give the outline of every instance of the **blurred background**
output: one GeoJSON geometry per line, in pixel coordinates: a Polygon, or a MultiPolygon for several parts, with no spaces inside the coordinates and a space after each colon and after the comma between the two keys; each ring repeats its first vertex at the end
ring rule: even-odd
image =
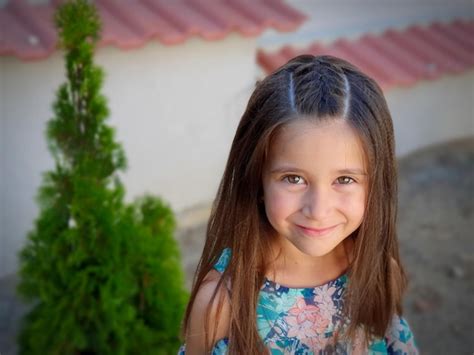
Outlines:
{"type": "MultiPolygon", "coordinates": [[[[170,203],[178,218],[177,239],[181,247],[188,290],[203,246],[207,216],[220,179],[235,130],[256,81],[298,54],[331,54],[348,60],[378,81],[385,93],[394,121],[400,170],[400,193],[399,234],[402,256],[410,282],[404,308],[423,354],[472,354],[474,348],[472,319],[474,315],[474,247],[472,241],[474,224],[474,3],[470,0],[331,0],[234,0],[126,1],[96,0],[103,25],[103,34],[94,59],[106,72],[103,91],[110,109],[109,124],[114,127],[128,157],[128,169],[121,177],[130,200],[146,191],[161,196],[170,203]]],[[[53,162],[44,137],[45,124],[52,116],[51,106],[56,90],[64,80],[63,54],[55,48],[57,39],[51,19],[56,1],[0,0],[0,354],[16,354],[15,339],[19,320],[27,308],[15,296],[18,266],[17,253],[22,247],[38,213],[35,197],[44,171],[53,169],[53,162]]]]}

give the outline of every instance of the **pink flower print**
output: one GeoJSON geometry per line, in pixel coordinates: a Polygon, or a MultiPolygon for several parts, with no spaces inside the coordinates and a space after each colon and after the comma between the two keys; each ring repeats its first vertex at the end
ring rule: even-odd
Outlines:
{"type": "Polygon", "coordinates": [[[329,323],[329,319],[322,316],[318,307],[313,305],[307,305],[303,298],[299,298],[294,306],[288,310],[288,314],[285,319],[286,322],[289,328],[288,337],[296,337],[306,343],[308,338],[309,339],[317,337],[325,331],[329,323]]]}
{"type": "Polygon", "coordinates": [[[325,348],[328,342],[329,341],[320,335],[316,337],[306,338],[301,341],[301,342],[308,346],[309,348],[310,349],[314,351],[321,350],[325,348]]]}
{"type": "Polygon", "coordinates": [[[335,292],[336,292],[336,288],[333,286],[325,285],[321,287],[320,287],[318,291],[318,292],[314,298],[315,303],[318,303],[318,305],[324,304],[328,304],[333,305],[333,301],[332,297],[335,292]]]}
{"type": "Polygon", "coordinates": [[[314,321],[317,313],[318,313],[318,307],[317,307],[313,305],[307,305],[304,299],[305,298],[299,297],[296,303],[293,307],[289,309],[288,313],[296,317],[298,324],[302,324],[305,320],[314,321]]]}
{"type": "Polygon", "coordinates": [[[319,309],[322,316],[330,320],[336,311],[336,308],[333,301],[332,296],[336,292],[336,288],[332,286],[324,285],[317,293],[314,298],[314,303],[317,304],[319,309]]]}

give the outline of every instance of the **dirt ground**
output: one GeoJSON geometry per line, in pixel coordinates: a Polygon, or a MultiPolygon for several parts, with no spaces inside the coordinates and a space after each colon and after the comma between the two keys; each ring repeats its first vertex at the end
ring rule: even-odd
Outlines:
{"type": "Polygon", "coordinates": [[[428,354],[473,354],[474,348],[474,245],[472,241],[474,226],[474,139],[456,142],[421,151],[400,161],[399,234],[401,253],[410,281],[410,285],[405,302],[406,313],[422,351],[428,354]]]}
{"type": "MultiPolygon", "coordinates": [[[[411,326],[422,354],[474,354],[474,329],[472,321],[474,317],[474,246],[472,242],[474,226],[474,138],[452,142],[425,149],[400,159],[399,166],[399,235],[401,256],[410,281],[404,304],[404,314],[411,326]]],[[[177,236],[182,248],[183,260],[187,278],[187,287],[190,288],[193,274],[203,246],[205,231],[205,224],[195,226],[181,227],[177,236]]]]}

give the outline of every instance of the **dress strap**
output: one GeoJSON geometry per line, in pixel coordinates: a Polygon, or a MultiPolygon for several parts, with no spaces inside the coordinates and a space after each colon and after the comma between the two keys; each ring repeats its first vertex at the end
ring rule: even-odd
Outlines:
{"type": "Polygon", "coordinates": [[[229,263],[231,256],[231,248],[224,248],[218,260],[214,265],[214,267],[219,273],[223,273],[229,263]]]}

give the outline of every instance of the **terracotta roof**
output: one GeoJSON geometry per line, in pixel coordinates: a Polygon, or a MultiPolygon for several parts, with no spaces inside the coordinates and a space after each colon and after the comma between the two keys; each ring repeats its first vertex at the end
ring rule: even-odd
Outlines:
{"type": "Polygon", "coordinates": [[[474,21],[465,21],[457,20],[450,23],[434,23],[427,26],[415,25],[402,30],[389,29],[379,35],[366,34],[356,40],[340,39],[328,44],[316,42],[305,48],[299,49],[286,46],[276,52],[270,53],[260,50],[257,55],[260,66],[268,73],[273,71],[295,56],[302,54],[311,54],[315,55],[328,54],[348,60],[375,79],[384,89],[394,86],[406,86],[411,85],[422,79],[433,79],[447,73],[459,73],[474,67],[474,21]]]}
{"type": "MultiPolygon", "coordinates": [[[[281,31],[294,31],[307,17],[281,0],[131,0],[124,1],[108,0],[95,0],[103,23],[103,32],[99,46],[114,45],[122,49],[138,48],[154,38],[168,45],[182,43],[192,36],[199,36],[206,40],[220,40],[232,32],[237,32],[244,36],[256,36],[266,29],[271,28],[281,31]]],[[[55,29],[52,21],[55,8],[62,0],[54,0],[49,3],[33,5],[24,0],[10,0],[0,11],[0,55],[13,55],[25,60],[45,58],[54,52],[57,40],[55,29]]]]}

